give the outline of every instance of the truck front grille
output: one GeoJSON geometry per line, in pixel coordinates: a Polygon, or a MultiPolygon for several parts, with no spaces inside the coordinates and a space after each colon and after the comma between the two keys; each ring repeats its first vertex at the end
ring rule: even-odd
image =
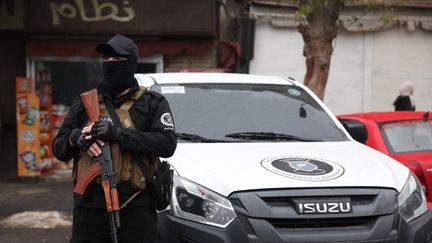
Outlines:
{"type": "Polygon", "coordinates": [[[366,242],[370,240],[380,240],[385,241],[397,237],[399,219],[397,201],[397,192],[391,189],[369,188],[320,188],[318,189],[290,189],[238,192],[231,195],[230,199],[245,230],[251,241],[274,242],[326,242],[349,241],[359,241],[366,242]],[[348,199],[351,203],[352,212],[342,213],[324,213],[300,214],[295,203],[303,200],[312,201],[332,200],[340,198],[348,199]]]}
{"type": "Polygon", "coordinates": [[[296,219],[269,219],[268,221],[271,225],[277,229],[311,229],[334,228],[353,228],[358,227],[358,228],[367,226],[376,220],[376,217],[350,217],[348,218],[322,218],[300,219],[302,220],[296,219]]]}

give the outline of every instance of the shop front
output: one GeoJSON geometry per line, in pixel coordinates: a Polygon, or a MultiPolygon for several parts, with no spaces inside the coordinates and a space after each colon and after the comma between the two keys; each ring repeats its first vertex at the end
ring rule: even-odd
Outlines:
{"type": "MultiPolygon", "coordinates": [[[[24,44],[17,48],[25,55],[16,64],[13,80],[6,70],[0,69],[0,84],[7,99],[17,101],[20,95],[15,91],[15,77],[20,76],[30,79],[32,86],[30,91],[39,96],[39,123],[48,125],[49,141],[55,135],[74,99],[81,93],[97,86],[101,79],[102,65],[100,54],[94,50],[98,43],[105,41],[115,34],[120,33],[132,38],[137,44],[140,56],[137,73],[152,73],[157,72],[197,70],[216,71],[231,71],[227,66],[220,66],[220,50],[226,53],[218,42],[218,0],[189,0],[185,2],[149,0],[144,1],[132,0],[127,1],[119,0],[49,0],[16,0],[6,2],[14,4],[9,8],[20,14],[17,18],[22,18],[23,24],[11,28],[0,25],[0,35],[5,35],[13,41],[17,35],[24,44]]],[[[47,172],[53,172],[57,168],[67,168],[67,163],[55,162],[48,145],[45,152],[43,148],[36,150],[41,164],[43,155],[51,159],[43,162],[47,172]]],[[[17,130],[15,147],[11,146],[16,152],[16,161],[1,161],[0,165],[5,164],[12,165],[22,162],[22,154],[27,151],[16,151],[23,139],[17,130]]],[[[19,113],[19,106],[11,104],[1,109],[8,113],[19,113]]],[[[0,21],[4,16],[9,17],[10,12],[5,12],[4,1],[0,0],[0,21]]],[[[2,114],[0,121],[8,120],[8,123],[21,124],[19,120],[14,121],[2,114]]],[[[9,59],[2,57],[0,61],[1,65],[7,63],[9,59]]],[[[6,155],[6,151],[1,150],[0,156],[6,155]]],[[[0,132],[2,140],[6,134],[0,132]]],[[[6,127],[0,122],[1,128],[6,127]]]]}

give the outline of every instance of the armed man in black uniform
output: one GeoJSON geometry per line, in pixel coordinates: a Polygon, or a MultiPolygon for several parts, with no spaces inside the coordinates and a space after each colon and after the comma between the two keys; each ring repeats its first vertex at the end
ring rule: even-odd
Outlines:
{"type": "MultiPolygon", "coordinates": [[[[176,146],[176,140],[173,120],[168,102],[162,95],[145,89],[139,86],[134,76],[137,67],[138,55],[138,49],[132,40],[122,35],[116,35],[108,41],[97,46],[97,51],[103,54],[103,81],[98,85],[100,119],[92,124],[88,124],[88,118],[82,100],[77,100],[72,106],[53,142],[54,155],[60,160],[67,161],[74,159],[73,179],[75,183],[95,161],[94,158],[101,154],[101,143],[108,142],[111,147],[112,160],[119,183],[117,184],[119,203],[124,206],[120,211],[120,219],[121,225],[117,233],[119,242],[154,242],[157,237],[156,223],[157,217],[155,209],[151,206],[151,193],[147,182],[137,163],[143,163],[150,171],[155,170],[159,161],[158,157],[170,157],[174,153],[176,146]],[[114,107],[121,125],[114,123],[107,110],[108,102],[114,107]]],[[[97,179],[88,186],[84,196],[74,192],[73,226],[71,242],[111,242],[110,227],[101,181],[97,179]]]]}

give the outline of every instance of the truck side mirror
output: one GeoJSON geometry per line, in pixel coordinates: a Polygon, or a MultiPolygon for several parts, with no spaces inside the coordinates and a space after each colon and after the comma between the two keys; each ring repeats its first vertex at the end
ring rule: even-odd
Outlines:
{"type": "Polygon", "coordinates": [[[364,144],[366,141],[368,137],[368,135],[366,127],[363,123],[356,120],[346,119],[339,119],[339,120],[343,125],[345,129],[346,129],[353,139],[359,142],[364,144]]]}

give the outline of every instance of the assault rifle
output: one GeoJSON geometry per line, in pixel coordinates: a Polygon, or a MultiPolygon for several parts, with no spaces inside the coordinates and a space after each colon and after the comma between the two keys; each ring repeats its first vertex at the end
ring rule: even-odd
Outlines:
{"type": "MultiPolygon", "coordinates": [[[[101,178],[101,184],[104,192],[106,205],[109,216],[110,224],[111,228],[112,242],[117,243],[117,230],[120,226],[119,208],[118,191],[117,193],[116,177],[113,168],[113,163],[112,163],[110,147],[108,143],[104,142],[105,143],[100,145],[102,152],[96,159],[99,163],[94,164],[78,178],[77,183],[73,191],[83,195],[89,184],[93,182],[99,174],[101,178]]],[[[97,91],[94,89],[80,95],[87,114],[89,118],[89,124],[96,122],[99,118],[100,113],[99,106],[99,101],[97,91]]]]}

